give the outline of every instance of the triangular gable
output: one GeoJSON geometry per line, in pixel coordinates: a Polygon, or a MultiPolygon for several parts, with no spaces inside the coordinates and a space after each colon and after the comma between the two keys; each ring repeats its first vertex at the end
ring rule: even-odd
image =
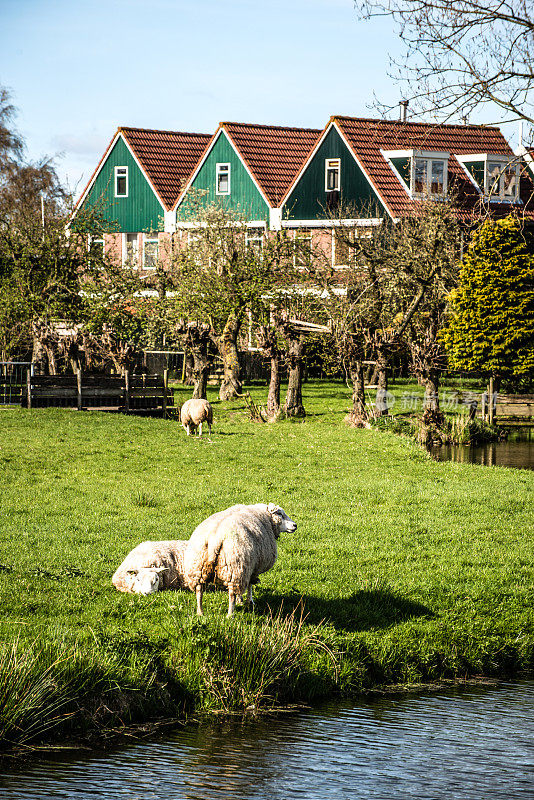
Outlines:
{"type": "Polygon", "coordinates": [[[169,131],[161,131],[128,127],[120,127],[110,142],[75,206],[73,216],[85,200],[119,139],[122,140],[164,211],[170,210],[186,179],[211,138],[209,134],[200,134],[169,131]]]}
{"type": "MultiPolygon", "coordinates": [[[[360,184],[364,183],[367,188],[363,190],[371,197],[375,195],[377,200],[387,211],[391,213],[364,167],[340,128],[337,124],[336,119],[332,117],[323,130],[316,143],[283,196],[281,203],[288,210],[293,196],[294,200],[299,191],[303,189],[302,183],[310,169],[314,161],[320,154],[322,149],[328,148],[328,140],[332,138],[333,132],[339,137],[344,149],[354,163],[351,178],[357,177],[360,184]]],[[[305,190],[309,205],[308,213],[304,212],[302,219],[312,219],[319,199],[312,192],[305,190]]],[[[318,173],[315,177],[315,181],[319,187],[324,179],[323,163],[320,164],[318,173]]],[[[344,180],[342,178],[342,192],[344,180]]],[[[334,157],[329,153],[328,157],[334,157]]],[[[346,173],[346,166],[343,171],[346,173]]]]}
{"type": "Polygon", "coordinates": [[[319,129],[311,129],[253,124],[247,123],[221,122],[210,144],[200,160],[176,203],[176,207],[180,205],[217,143],[220,136],[224,135],[258,191],[269,208],[277,208],[288,186],[320,133],[319,129]]]}

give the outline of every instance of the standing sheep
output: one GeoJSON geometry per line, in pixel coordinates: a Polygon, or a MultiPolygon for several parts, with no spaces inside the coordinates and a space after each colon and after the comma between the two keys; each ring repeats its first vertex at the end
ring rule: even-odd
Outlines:
{"type": "Polygon", "coordinates": [[[118,591],[143,594],[150,594],[165,589],[177,590],[186,588],[183,567],[184,552],[188,542],[179,540],[170,540],[166,541],[150,541],[142,542],[129,553],[113,575],[112,582],[118,591]]]}
{"type": "Polygon", "coordinates": [[[202,615],[202,595],[206,584],[213,583],[217,588],[228,589],[229,598],[228,617],[232,615],[235,608],[236,597],[246,595],[248,604],[252,604],[252,585],[257,582],[259,575],[269,570],[275,563],[277,556],[277,540],[281,532],[294,532],[298,527],[278,505],[270,504],[235,505],[204,520],[193,532],[184,554],[184,572],[188,587],[197,594],[197,614],[202,615]]]}
{"type": "Polygon", "coordinates": [[[199,430],[199,437],[202,437],[202,426],[204,421],[208,423],[209,434],[211,437],[211,427],[213,420],[213,412],[212,407],[208,401],[204,399],[195,399],[194,398],[185,402],[181,409],[180,417],[182,426],[186,431],[188,436],[197,426],[199,430]]]}

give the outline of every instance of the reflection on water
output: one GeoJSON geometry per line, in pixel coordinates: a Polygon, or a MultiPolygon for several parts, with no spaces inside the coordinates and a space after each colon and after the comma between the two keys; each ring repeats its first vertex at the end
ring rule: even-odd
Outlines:
{"type": "Polygon", "coordinates": [[[534,442],[533,429],[522,429],[518,431],[511,431],[507,441],[486,444],[481,446],[461,445],[448,445],[428,448],[432,457],[439,461],[452,461],[460,463],[469,463],[490,466],[502,466],[527,469],[534,469],[534,442]]]}
{"type": "Polygon", "coordinates": [[[78,800],[160,800],[271,800],[340,798],[384,800],[413,798],[435,800],[517,800],[534,797],[534,682],[523,682],[490,689],[468,689],[442,693],[367,700],[354,704],[333,704],[321,709],[259,721],[227,721],[188,727],[165,739],[131,746],[110,754],[73,759],[62,763],[46,761],[0,775],[1,800],[59,798],[78,800]]]}

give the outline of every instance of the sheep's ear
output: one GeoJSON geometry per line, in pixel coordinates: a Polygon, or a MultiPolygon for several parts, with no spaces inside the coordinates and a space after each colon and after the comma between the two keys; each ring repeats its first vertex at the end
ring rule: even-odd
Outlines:
{"type": "Polygon", "coordinates": [[[278,506],[277,505],[273,503],[269,503],[267,507],[268,512],[272,514],[273,513],[274,513],[278,510],[278,506]]]}

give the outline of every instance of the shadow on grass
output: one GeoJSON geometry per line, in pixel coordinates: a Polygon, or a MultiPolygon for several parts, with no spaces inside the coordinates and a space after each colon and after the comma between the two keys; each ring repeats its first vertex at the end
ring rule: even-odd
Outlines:
{"type": "Polygon", "coordinates": [[[386,590],[377,589],[373,590],[360,590],[346,597],[329,599],[307,594],[300,595],[295,592],[284,594],[273,594],[268,592],[258,593],[256,605],[256,613],[263,614],[272,611],[275,615],[279,610],[283,617],[288,617],[294,613],[299,618],[301,607],[307,623],[316,624],[323,622],[331,624],[336,628],[347,631],[359,631],[384,628],[415,617],[434,617],[433,612],[422,604],[402,597],[386,590]]]}

